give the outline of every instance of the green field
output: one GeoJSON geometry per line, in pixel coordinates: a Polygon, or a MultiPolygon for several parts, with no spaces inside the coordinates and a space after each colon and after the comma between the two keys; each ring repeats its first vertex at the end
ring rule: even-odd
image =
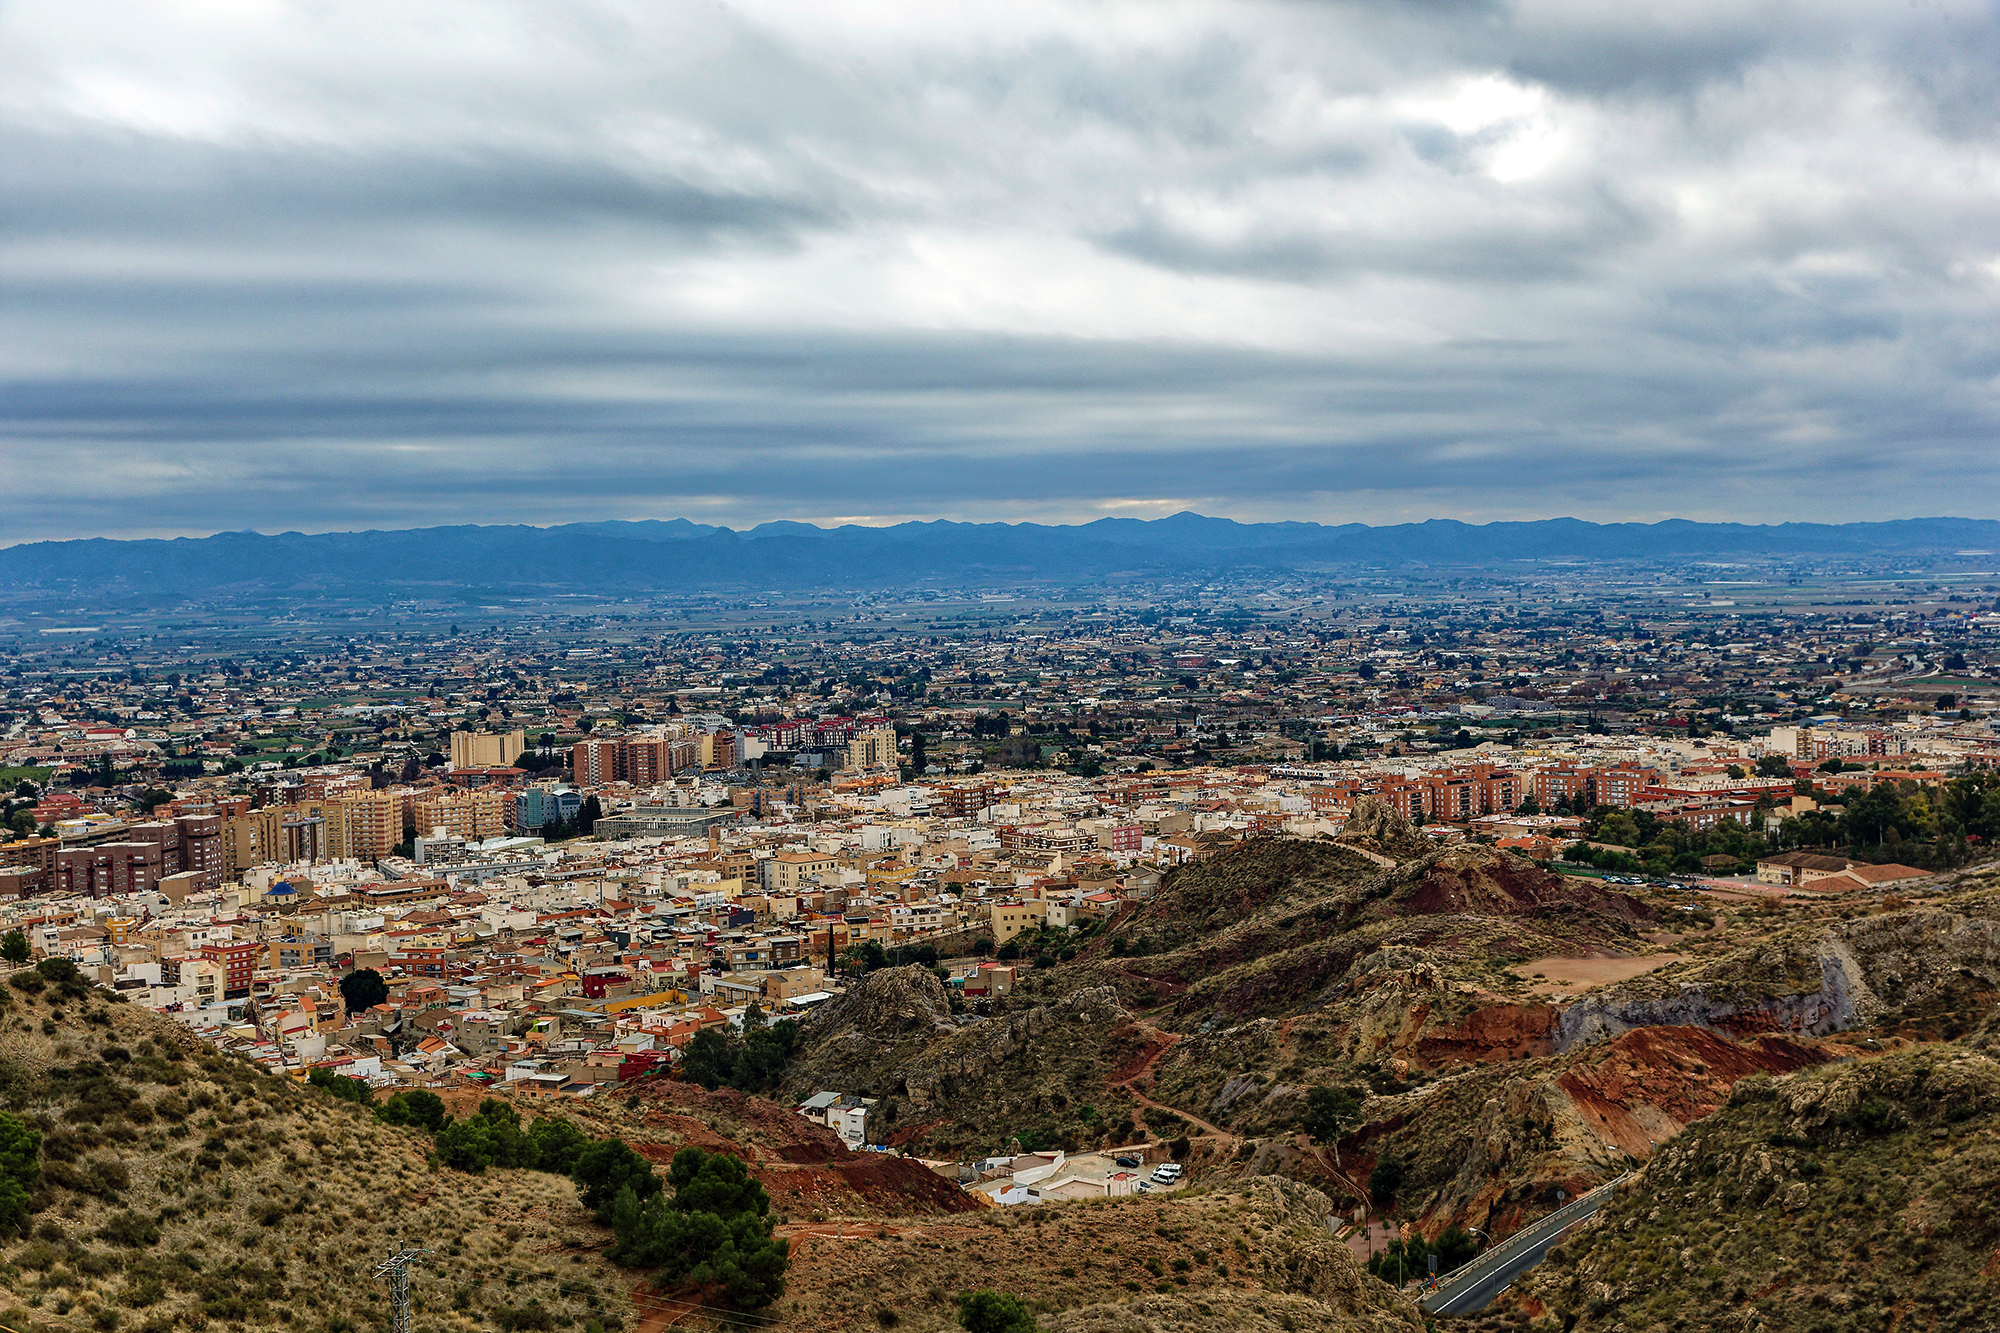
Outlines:
{"type": "Polygon", "coordinates": [[[0,794],[10,794],[21,781],[31,781],[39,786],[47,782],[54,770],[49,767],[27,766],[0,766],[0,794]]]}

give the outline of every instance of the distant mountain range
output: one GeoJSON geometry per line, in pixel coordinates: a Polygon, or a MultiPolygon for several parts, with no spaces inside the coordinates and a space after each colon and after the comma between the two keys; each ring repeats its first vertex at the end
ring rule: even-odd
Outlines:
{"type": "Polygon", "coordinates": [[[685,521],[591,522],[552,527],[468,526],[321,534],[229,532],[199,539],[42,541],[0,549],[0,582],[15,590],[196,595],[291,588],[413,587],[427,585],[633,591],[1010,584],[1248,570],[1494,565],[1522,561],[1607,561],[1769,558],[1921,558],[2000,550],[2000,521],[1938,518],[1847,524],[1592,523],[1568,518],[1475,525],[1448,520],[1377,527],[1303,522],[1243,523],[1185,512],[1154,521],[1110,518],[1075,526],[940,522],[824,529],[797,522],[773,522],[742,532],[685,521]]]}

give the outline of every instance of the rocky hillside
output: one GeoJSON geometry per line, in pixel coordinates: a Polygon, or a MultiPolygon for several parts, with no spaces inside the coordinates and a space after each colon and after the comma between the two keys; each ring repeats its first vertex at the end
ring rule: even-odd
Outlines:
{"type": "Polygon", "coordinates": [[[1579,1330],[1702,1328],[1839,1333],[1849,1330],[1985,1330],[1994,1327],[1993,1292],[2000,1273],[2000,1067],[1989,1051],[1948,1044],[1739,1084],[1726,1105],[1660,1153],[1623,1194],[1519,1287],[1522,1302],[1481,1321],[1495,1327],[1564,1327],[1579,1330]]]}
{"type": "Polygon", "coordinates": [[[384,1253],[402,1238],[431,1249],[415,1282],[422,1327],[468,1331],[505,1321],[560,1319],[576,1328],[633,1326],[632,1277],[598,1257],[605,1233],[590,1223],[568,1178],[512,1169],[468,1176],[434,1166],[427,1136],[381,1124],[365,1110],[214,1052],[173,1022],[81,987],[28,993],[6,985],[0,1019],[0,1106],[42,1133],[40,1181],[33,1190],[28,1234],[0,1237],[0,1319],[16,1327],[83,1328],[346,1329],[387,1324],[386,1291],[371,1272],[384,1253]]]}
{"type": "MultiPolygon", "coordinates": [[[[428,1135],[382,1124],[365,1108],[216,1052],[170,1019],[118,1003],[91,987],[45,985],[32,993],[0,985],[0,1106],[43,1135],[27,1233],[0,1236],[0,1323],[25,1330],[208,1328],[346,1330],[387,1325],[386,1292],[372,1272],[386,1250],[403,1241],[430,1249],[414,1277],[418,1327],[437,1331],[506,1328],[636,1329],[678,1306],[600,1256],[611,1236],[591,1220],[568,1177],[508,1168],[470,1175],[438,1166],[428,1135]]],[[[982,1206],[915,1161],[847,1150],[831,1132],[768,1100],[661,1080],[588,1101],[516,1102],[523,1120],[561,1114],[592,1138],[620,1137],[659,1164],[690,1144],[743,1157],[769,1194],[783,1234],[831,1219],[900,1222],[980,1211],[982,1206]]],[[[483,1093],[451,1090],[444,1100],[465,1115],[483,1093]]]]}
{"type": "Polygon", "coordinates": [[[823,1087],[874,1096],[883,1092],[883,1081],[937,1044],[976,1024],[976,1019],[954,1016],[944,986],[926,967],[912,965],[875,971],[859,984],[818,1008],[804,1020],[798,1046],[785,1074],[785,1090],[797,1100],[823,1087]]]}
{"type": "Polygon", "coordinates": [[[784,1224],[808,1223],[835,1216],[859,1219],[926,1216],[970,1212],[983,1206],[927,1167],[905,1158],[849,1150],[831,1130],[803,1119],[791,1106],[728,1089],[711,1092],[694,1085],[668,1080],[649,1080],[611,1096],[566,1105],[565,1113],[592,1137],[620,1139],[663,1168],[681,1148],[692,1146],[740,1157],[770,1195],[774,1215],[784,1224]]]}
{"type": "Polygon", "coordinates": [[[1567,1048],[1637,1028],[1662,1024],[1697,1024],[1732,1033],[1778,1031],[1829,1034],[1867,1028],[1879,1035],[1953,1038],[1964,1031],[1969,1020],[2000,999],[2000,891],[1984,889],[1940,899],[1933,904],[1799,926],[1718,959],[1669,967],[1581,999],[1561,1015],[1559,1045],[1567,1048]]]}
{"type": "Polygon", "coordinates": [[[1261,1178],[1167,1195],[990,1212],[977,1218],[850,1229],[842,1236],[827,1226],[796,1237],[793,1262],[798,1296],[789,1296],[776,1311],[788,1326],[828,1331],[897,1328],[939,1333],[952,1328],[955,1293],[983,1286],[1008,1291],[1028,1301],[1049,1333],[1217,1333],[1242,1328],[1327,1329],[1350,1333],[1418,1333],[1423,1327],[1414,1309],[1366,1273],[1326,1225],[1332,1205],[1325,1195],[1289,1180],[1261,1178]]]}
{"type": "Polygon", "coordinates": [[[1136,1007],[1170,1003],[1169,1026],[1186,1033],[1209,1023],[1297,1013],[1346,1002],[1381,967],[1367,960],[1388,950],[1445,978],[1484,985],[1491,965],[1606,948],[1646,949],[1640,933],[1655,917],[1642,903],[1596,883],[1557,876],[1518,856],[1478,846],[1427,851],[1410,862],[1386,869],[1338,842],[1262,837],[1171,872],[1156,897],[1086,953],[1087,964],[1136,1007]]]}
{"type": "Polygon", "coordinates": [[[931,1157],[978,1156],[998,1151],[1013,1137],[1031,1135],[1048,1144],[1074,1148],[1121,1137],[1131,1121],[1131,1100],[1109,1086],[1113,1074],[1145,1041],[1112,988],[1078,988],[1044,1004],[1008,1008],[989,1020],[952,1020],[943,988],[927,970],[915,966],[880,970],[808,1019],[784,1085],[786,1095],[801,1098],[822,1087],[881,1098],[872,1127],[883,1140],[917,1155],[931,1157]]]}
{"type": "Polygon", "coordinates": [[[1402,1165],[1399,1209],[1433,1233],[1451,1224],[1504,1235],[1582,1192],[1620,1173],[1726,1102],[1740,1079],[1818,1066],[1837,1055],[1818,1043],[1775,1036],[1737,1042],[1697,1028],[1662,1027],[1640,1031],[1566,1056],[1479,1066],[1411,1093],[1373,1099],[1363,1108],[1367,1124],[1340,1144],[1352,1178],[1365,1181],[1376,1163],[1391,1157],[1402,1165]]]}

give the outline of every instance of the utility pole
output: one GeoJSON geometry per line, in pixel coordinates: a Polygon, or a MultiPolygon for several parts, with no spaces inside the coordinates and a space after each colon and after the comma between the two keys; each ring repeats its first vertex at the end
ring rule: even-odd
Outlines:
{"type": "Polygon", "coordinates": [[[374,1276],[379,1279],[386,1277],[390,1284],[390,1333],[411,1333],[410,1265],[431,1251],[405,1244],[375,1267],[374,1276]]]}

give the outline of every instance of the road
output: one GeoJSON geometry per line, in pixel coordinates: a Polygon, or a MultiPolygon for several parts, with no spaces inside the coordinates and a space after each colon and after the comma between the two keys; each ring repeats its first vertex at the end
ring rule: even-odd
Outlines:
{"type": "Polygon", "coordinates": [[[1573,1226],[1591,1216],[1612,1197],[1615,1180],[1515,1234],[1461,1270],[1461,1276],[1440,1291],[1420,1298],[1420,1308],[1435,1314],[1465,1315],[1481,1310],[1524,1273],[1539,1264],[1553,1245],[1573,1226]]]}

